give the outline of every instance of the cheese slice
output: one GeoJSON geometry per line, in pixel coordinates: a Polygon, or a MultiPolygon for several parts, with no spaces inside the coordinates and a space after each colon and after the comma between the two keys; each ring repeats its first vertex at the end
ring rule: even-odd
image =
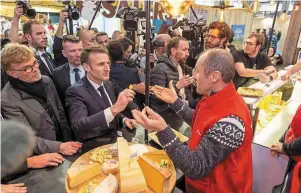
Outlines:
{"type": "Polygon", "coordinates": [[[80,165],[76,167],[73,167],[67,170],[67,178],[69,186],[71,189],[76,187],[82,183],[91,179],[100,174],[101,174],[101,165],[98,163],[90,165],[91,164],[81,165],[80,165]]]}
{"type": "Polygon", "coordinates": [[[131,159],[130,156],[130,149],[127,142],[124,138],[119,137],[117,140],[118,150],[119,167],[120,173],[120,193],[146,193],[148,190],[145,179],[143,175],[143,173],[136,159],[131,159]]]}
{"type": "Polygon", "coordinates": [[[172,166],[172,162],[167,154],[162,150],[155,150],[157,151],[153,151],[145,153],[142,155],[161,165],[162,161],[166,161],[167,162],[167,166],[172,166]]]}
{"type": "Polygon", "coordinates": [[[157,163],[145,156],[139,156],[138,161],[139,164],[141,169],[142,169],[144,177],[145,177],[147,185],[150,189],[156,193],[163,193],[164,189],[164,186],[167,181],[167,180],[172,174],[172,173],[169,169],[161,167],[160,168],[160,164],[157,163]]]}
{"type": "Polygon", "coordinates": [[[110,174],[116,174],[118,172],[118,168],[119,166],[118,161],[114,159],[111,159],[103,163],[102,168],[103,173],[107,175],[110,174]]]}
{"type": "Polygon", "coordinates": [[[117,179],[114,175],[110,174],[95,188],[96,189],[92,192],[95,193],[117,193],[118,189],[118,183],[117,179]]]}

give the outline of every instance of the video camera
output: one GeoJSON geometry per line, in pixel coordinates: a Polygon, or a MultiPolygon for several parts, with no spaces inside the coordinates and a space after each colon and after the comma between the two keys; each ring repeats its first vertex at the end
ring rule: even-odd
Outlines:
{"type": "Polygon", "coordinates": [[[65,9],[62,11],[68,12],[69,18],[70,19],[74,20],[78,20],[80,17],[79,11],[78,7],[74,4],[71,4],[71,2],[67,0],[63,0],[62,2],[65,6],[65,9]]]}
{"type": "Polygon", "coordinates": [[[124,29],[127,31],[137,31],[138,29],[138,19],[140,18],[144,18],[146,17],[146,13],[145,11],[141,11],[134,7],[126,7],[119,9],[119,10],[116,15],[117,19],[118,18],[124,19],[124,29]]]}
{"type": "Polygon", "coordinates": [[[14,2],[17,4],[15,5],[20,5],[23,9],[23,14],[27,17],[31,19],[35,18],[36,14],[36,13],[35,9],[32,9],[31,6],[27,0],[18,0],[14,2]]]}

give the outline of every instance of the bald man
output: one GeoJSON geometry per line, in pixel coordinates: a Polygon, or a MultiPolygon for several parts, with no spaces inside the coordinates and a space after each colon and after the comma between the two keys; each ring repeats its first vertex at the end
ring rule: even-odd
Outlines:
{"type": "Polygon", "coordinates": [[[79,37],[83,45],[83,48],[89,47],[93,45],[95,43],[96,43],[94,34],[89,30],[87,29],[81,29],[78,33],[78,37],[79,37]]]}
{"type": "MultiPolygon", "coordinates": [[[[169,43],[171,39],[171,37],[167,34],[158,34],[160,35],[156,36],[152,43],[154,48],[154,52],[150,57],[150,62],[155,64],[153,65],[155,66],[158,60],[163,54],[167,53],[167,46],[169,43]]],[[[140,65],[143,72],[145,68],[145,62],[146,64],[145,57],[143,57],[140,62],[140,65]]]]}
{"type": "Polygon", "coordinates": [[[124,37],[124,34],[120,31],[117,30],[113,32],[112,36],[112,40],[116,40],[120,39],[124,37]]]}

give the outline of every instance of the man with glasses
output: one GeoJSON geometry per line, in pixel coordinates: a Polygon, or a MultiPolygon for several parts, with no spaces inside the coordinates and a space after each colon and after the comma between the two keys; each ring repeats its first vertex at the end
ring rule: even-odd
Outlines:
{"type": "Polygon", "coordinates": [[[3,70],[7,72],[9,81],[3,89],[1,95],[1,112],[4,118],[18,121],[33,128],[36,133],[36,145],[34,149],[35,154],[53,153],[56,152],[66,155],[72,155],[76,153],[79,148],[81,148],[81,143],[77,142],[68,142],[71,138],[70,129],[67,122],[64,111],[57,94],[54,85],[49,77],[40,75],[39,64],[35,57],[35,53],[29,48],[23,45],[17,44],[9,44],[1,51],[1,63],[3,70]]]}
{"type": "Polygon", "coordinates": [[[271,63],[270,59],[266,53],[260,52],[264,40],[262,35],[257,33],[252,33],[247,39],[244,43],[244,50],[237,51],[232,54],[234,59],[236,72],[235,76],[233,80],[236,88],[243,86],[248,86],[253,83],[253,78],[258,77],[261,82],[268,82],[273,80],[278,77],[278,73],[271,63]]]}
{"type": "MultiPolygon", "coordinates": [[[[205,43],[205,49],[220,48],[222,48],[228,50],[228,49],[226,46],[226,44],[231,34],[231,30],[229,26],[224,22],[214,21],[216,22],[212,22],[209,26],[209,30],[208,33],[204,39],[205,43]]],[[[229,51],[230,53],[230,50],[229,51]]]]}

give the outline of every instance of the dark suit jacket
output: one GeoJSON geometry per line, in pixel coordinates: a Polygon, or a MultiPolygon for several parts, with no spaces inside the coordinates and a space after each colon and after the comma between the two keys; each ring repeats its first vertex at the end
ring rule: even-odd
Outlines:
{"type": "MultiPolygon", "coordinates": [[[[110,80],[119,86],[123,89],[129,88],[129,85],[133,84],[137,84],[141,83],[137,69],[128,67],[123,64],[120,64],[112,63],[111,67],[110,76],[110,80]]],[[[141,108],[143,108],[144,96],[144,95],[137,93],[134,99],[134,102],[141,108]]],[[[131,117],[131,112],[126,112],[126,115],[130,117],[131,117]]]]}
{"type": "MultiPolygon", "coordinates": [[[[36,145],[34,152],[38,154],[54,152],[58,152],[61,142],[56,141],[56,136],[55,127],[51,119],[42,106],[33,96],[23,91],[15,89],[9,82],[3,89],[1,93],[1,112],[4,118],[15,120],[33,128],[36,133],[37,138],[36,145]]],[[[59,99],[53,83],[50,78],[46,76],[42,76],[43,81],[44,79],[47,95],[47,99],[51,106],[54,111],[55,115],[59,122],[64,141],[68,141],[71,139],[70,130],[66,119],[64,110],[59,99]]]]}
{"type": "MultiPolygon", "coordinates": [[[[38,54],[36,54],[36,58],[38,61],[40,65],[39,67],[41,74],[49,77],[52,78],[52,73],[48,70],[47,63],[46,65],[38,54]]],[[[53,61],[51,56],[50,54],[46,52],[47,55],[49,60],[53,61]]],[[[55,66],[54,67],[55,69],[55,66]]]]}
{"type": "Polygon", "coordinates": [[[68,63],[65,64],[55,69],[53,73],[52,74],[52,79],[57,90],[59,96],[63,105],[64,107],[65,105],[65,93],[67,89],[71,86],[70,77],[70,72],[69,74],[70,68],[68,63]]]}
{"type": "MultiPolygon", "coordinates": [[[[113,121],[108,126],[106,120],[104,112],[106,105],[90,82],[89,81],[86,76],[79,81],[67,89],[65,99],[67,108],[69,112],[69,116],[71,124],[71,127],[75,133],[76,139],[87,143],[92,140],[94,144],[94,148],[95,147],[106,144],[116,142],[117,133],[117,129],[121,129],[122,125],[122,121],[125,117],[121,114],[116,115],[113,121]],[[95,138],[98,141],[93,141],[95,138]]],[[[122,89],[109,81],[105,81],[104,85],[113,105],[116,101],[118,96],[122,89]]],[[[137,108],[137,105],[131,104],[127,107],[132,108],[137,108]]]]}
{"type": "Polygon", "coordinates": [[[53,47],[54,61],[56,65],[56,67],[58,67],[62,65],[63,65],[68,62],[67,58],[63,56],[62,52],[63,48],[62,44],[63,40],[63,39],[60,38],[55,35],[54,38],[53,47]]]}

